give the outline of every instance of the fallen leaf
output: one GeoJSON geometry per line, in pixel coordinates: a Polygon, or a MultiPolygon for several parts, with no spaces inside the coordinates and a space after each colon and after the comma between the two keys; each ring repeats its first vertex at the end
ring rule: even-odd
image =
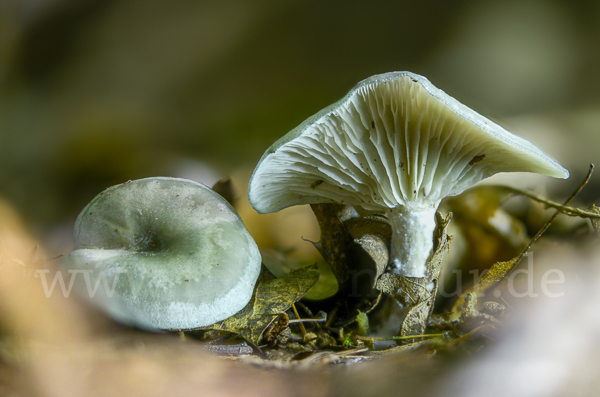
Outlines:
{"type": "Polygon", "coordinates": [[[386,221],[379,217],[371,216],[360,218],[357,212],[350,206],[335,204],[316,204],[311,206],[321,229],[320,241],[314,244],[330,267],[338,282],[339,287],[337,297],[341,308],[335,315],[334,327],[343,327],[355,322],[358,312],[368,313],[377,305],[381,297],[381,293],[374,289],[377,280],[387,266],[388,258],[388,251],[387,246],[391,237],[391,227],[386,221]]]}
{"type": "Polygon", "coordinates": [[[252,344],[257,346],[265,329],[282,313],[289,309],[292,305],[303,297],[316,283],[319,277],[319,273],[315,264],[297,270],[293,270],[287,275],[276,279],[263,267],[250,302],[240,312],[229,318],[211,325],[199,328],[199,330],[213,330],[231,332],[238,334],[252,344]]]}
{"type": "Polygon", "coordinates": [[[348,269],[350,268],[347,255],[353,242],[352,238],[344,226],[342,221],[347,218],[351,217],[352,207],[339,204],[312,204],[311,208],[319,224],[321,235],[319,242],[313,243],[322,256],[330,267],[338,282],[341,286],[348,281],[348,269]]]}
{"type": "Polygon", "coordinates": [[[344,222],[346,228],[356,243],[373,259],[375,266],[375,276],[372,280],[373,282],[372,287],[374,287],[380,276],[384,273],[389,261],[389,252],[388,248],[390,243],[392,231],[389,223],[376,217],[364,217],[366,218],[350,219],[344,222]]]}
{"type": "Polygon", "coordinates": [[[235,192],[232,181],[230,175],[218,181],[212,186],[212,190],[222,196],[229,204],[234,205],[235,197],[235,192]]]}

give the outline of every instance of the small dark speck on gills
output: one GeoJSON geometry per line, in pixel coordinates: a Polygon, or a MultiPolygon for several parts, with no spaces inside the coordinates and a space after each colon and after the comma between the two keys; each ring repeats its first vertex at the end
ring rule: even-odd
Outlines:
{"type": "Polygon", "coordinates": [[[326,181],[323,180],[318,180],[316,181],[310,185],[310,189],[313,190],[320,185],[326,181]]]}
{"type": "Polygon", "coordinates": [[[486,154],[480,154],[482,155],[478,155],[474,156],[468,164],[469,165],[471,166],[478,162],[482,161],[484,159],[485,155],[486,154]]]}

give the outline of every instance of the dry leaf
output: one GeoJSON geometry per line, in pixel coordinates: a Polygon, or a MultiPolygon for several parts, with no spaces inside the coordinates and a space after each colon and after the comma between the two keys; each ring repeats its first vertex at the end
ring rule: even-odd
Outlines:
{"type": "Polygon", "coordinates": [[[212,186],[212,190],[220,195],[230,204],[234,207],[235,196],[235,192],[232,181],[230,175],[218,181],[212,186]]]}
{"type": "Polygon", "coordinates": [[[315,264],[301,269],[293,270],[286,276],[274,279],[264,267],[261,272],[251,300],[242,310],[233,316],[209,326],[198,328],[202,330],[214,330],[232,332],[238,334],[254,345],[258,345],[264,331],[280,313],[283,313],[304,296],[315,284],[319,278],[319,273],[315,264]]]}
{"type": "Polygon", "coordinates": [[[375,265],[375,277],[373,277],[373,282],[372,287],[374,287],[380,276],[384,273],[389,261],[389,252],[388,248],[390,244],[391,236],[392,232],[390,224],[382,219],[375,217],[364,217],[366,218],[350,219],[344,222],[346,228],[354,240],[372,259],[375,265]]]}
{"type": "Polygon", "coordinates": [[[353,243],[351,236],[343,225],[343,220],[350,217],[353,210],[349,206],[338,204],[312,204],[311,207],[319,224],[321,232],[320,241],[314,244],[317,249],[330,267],[340,285],[346,283],[348,279],[348,272],[349,266],[347,254],[350,250],[353,243]]]}

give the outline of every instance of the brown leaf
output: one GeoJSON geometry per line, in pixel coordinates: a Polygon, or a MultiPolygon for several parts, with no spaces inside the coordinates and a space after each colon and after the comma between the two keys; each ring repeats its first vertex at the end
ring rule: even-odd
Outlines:
{"type": "Polygon", "coordinates": [[[352,238],[346,229],[343,224],[343,220],[351,217],[352,208],[348,206],[339,204],[312,204],[311,207],[319,224],[321,232],[320,241],[314,244],[317,249],[330,267],[335,276],[339,284],[344,284],[348,279],[348,271],[349,267],[347,255],[353,242],[352,238]]]}
{"type": "Polygon", "coordinates": [[[384,272],[389,262],[389,252],[388,248],[390,243],[392,231],[388,222],[374,217],[365,217],[367,218],[350,219],[344,222],[346,228],[354,240],[373,260],[375,264],[376,271],[372,287],[375,287],[376,282],[384,272]]]}
{"type": "Polygon", "coordinates": [[[235,192],[232,181],[230,175],[218,181],[213,185],[212,190],[222,196],[229,204],[234,205],[235,197],[235,192]]]}
{"type": "Polygon", "coordinates": [[[459,196],[447,199],[445,203],[454,215],[453,221],[459,226],[467,242],[469,255],[468,262],[463,264],[470,268],[477,264],[487,268],[499,259],[503,259],[513,257],[525,247],[528,241],[525,224],[516,218],[510,215],[500,207],[503,202],[513,194],[512,190],[504,186],[492,185],[476,186],[466,191],[459,196]]]}
{"type": "Polygon", "coordinates": [[[388,256],[387,246],[391,236],[391,226],[381,218],[372,216],[361,218],[352,207],[338,204],[317,204],[311,206],[321,228],[321,239],[315,245],[336,276],[339,286],[337,297],[343,308],[336,313],[335,320],[332,324],[336,327],[342,327],[356,321],[356,315],[360,312],[368,313],[376,306],[382,294],[374,288],[376,281],[387,266],[388,256]]]}

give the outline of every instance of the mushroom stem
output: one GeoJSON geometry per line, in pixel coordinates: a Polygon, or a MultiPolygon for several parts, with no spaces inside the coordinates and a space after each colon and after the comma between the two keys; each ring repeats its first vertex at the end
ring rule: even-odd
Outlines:
{"type": "Polygon", "coordinates": [[[435,216],[437,206],[417,210],[409,209],[403,206],[399,206],[388,212],[388,218],[392,228],[391,250],[388,272],[401,275],[407,277],[414,277],[418,278],[425,277],[426,268],[426,264],[433,248],[433,235],[436,227],[435,216]]]}

